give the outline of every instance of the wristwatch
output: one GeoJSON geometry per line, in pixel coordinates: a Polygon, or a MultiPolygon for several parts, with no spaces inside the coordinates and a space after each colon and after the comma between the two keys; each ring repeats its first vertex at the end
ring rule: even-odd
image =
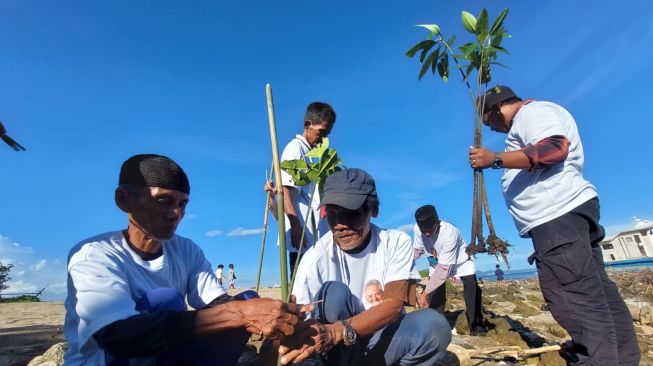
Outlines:
{"type": "Polygon", "coordinates": [[[343,319],[344,320],[340,320],[340,321],[344,327],[343,332],[343,342],[345,346],[351,346],[357,343],[357,334],[355,330],[350,324],[348,321],[343,319]]]}
{"type": "Polygon", "coordinates": [[[502,160],[500,156],[500,153],[496,152],[494,154],[494,159],[491,165],[492,169],[500,169],[504,167],[503,161],[502,160]]]}

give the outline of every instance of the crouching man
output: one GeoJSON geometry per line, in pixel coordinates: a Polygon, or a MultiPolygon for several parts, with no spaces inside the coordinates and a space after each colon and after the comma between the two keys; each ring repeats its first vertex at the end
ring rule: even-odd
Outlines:
{"type": "Polygon", "coordinates": [[[251,333],[273,337],[292,334],[299,321],[300,309],[295,305],[269,299],[260,299],[251,291],[230,298],[218,281],[201,249],[191,240],[175,235],[176,228],[184,215],[190,192],[189,180],[180,166],[166,156],[148,155],[134,155],[121,166],[118,188],[115,192],[115,204],[128,215],[128,229],[102,234],[83,241],[72,248],[68,261],[68,291],[64,331],[69,344],[64,361],[66,365],[235,365],[251,333]],[[185,302],[198,311],[188,311],[185,302]]]}
{"type": "Polygon", "coordinates": [[[445,350],[451,339],[451,332],[445,317],[431,309],[424,309],[405,314],[403,305],[414,305],[416,297],[413,276],[413,251],[410,237],[402,231],[381,229],[369,221],[378,215],[379,203],[374,181],[370,175],[360,169],[350,169],[334,173],[326,179],[321,206],[325,206],[327,221],[332,233],[324,235],[306,254],[300,264],[292,292],[299,304],[316,303],[310,319],[299,325],[294,335],[284,339],[280,350],[282,363],[299,362],[314,353],[326,354],[326,365],[357,365],[361,364],[382,365],[433,365],[445,350]],[[373,279],[383,286],[383,299],[377,304],[367,303],[365,296],[365,287],[373,279]]]}

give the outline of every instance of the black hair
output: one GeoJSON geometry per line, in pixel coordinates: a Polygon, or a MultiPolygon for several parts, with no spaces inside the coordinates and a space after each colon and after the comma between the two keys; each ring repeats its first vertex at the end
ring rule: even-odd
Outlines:
{"type": "Polygon", "coordinates": [[[497,263],[495,267],[497,268],[500,268],[500,265],[498,264],[497,263]]]}
{"type": "Polygon", "coordinates": [[[334,124],[336,120],[336,114],[332,107],[329,104],[320,102],[313,102],[308,105],[304,118],[304,121],[309,121],[313,124],[320,124],[326,122],[330,125],[334,124]]]}
{"type": "Polygon", "coordinates": [[[229,264],[229,268],[233,268],[235,266],[233,264],[229,264]]]}
{"type": "Polygon", "coordinates": [[[366,208],[372,215],[372,216],[376,217],[378,215],[379,211],[380,202],[378,196],[376,195],[368,195],[368,196],[365,202],[366,208]]]}
{"type": "Polygon", "coordinates": [[[216,267],[219,268],[224,268],[224,265],[222,264],[220,264],[216,267]]]}
{"type": "Polygon", "coordinates": [[[523,102],[522,101],[521,97],[515,96],[504,100],[496,105],[496,106],[503,105],[507,105],[519,102],[523,102]]]}

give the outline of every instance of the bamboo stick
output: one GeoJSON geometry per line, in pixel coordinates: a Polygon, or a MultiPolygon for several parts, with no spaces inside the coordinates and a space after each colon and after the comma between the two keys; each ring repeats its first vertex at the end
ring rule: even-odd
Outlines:
{"type": "MultiPolygon", "coordinates": [[[[263,227],[262,240],[259,261],[257,276],[256,283],[256,291],[258,294],[260,285],[260,280],[264,255],[267,231],[269,212],[270,211],[269,204],[270,199],[271,195],[271,191],[268,191],[266,195],[265,208],[263,223],[263,227]]],[[[269,177],[266,173],[266,179],[271,180],[272,176],[272,170],[271,168],[269,177]]]]}
{"type": "MultiPolygon", "coordinates": [[[[288,286],[287,265],[285,223],[284,198],[283,189],[280,189],[276,196],[278,209],[278,230],[279,244],[281,287],[281,295],[282,299],[288,298],[288,286]]],[[[266,84],[266,93],[268,114],[274,173],[276,187],[282,188],[279,155],[276,130],[271,84],[266,84]]]]}

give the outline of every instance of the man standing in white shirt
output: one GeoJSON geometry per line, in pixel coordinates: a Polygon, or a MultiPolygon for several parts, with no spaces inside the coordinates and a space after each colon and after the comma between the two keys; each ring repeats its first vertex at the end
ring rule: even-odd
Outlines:
{"type": "MultiPolygon", "coordinates": [[[[300,259],[302,254],[298,252],[300,244],[304,222],[308,220],[306,227],[302,252],[306,251],[316,241],[329,230],[325,220],[321,219],[319,209],[320,195],[313,183],[298,187],[287,172],[281,171],[281,179],[284,192],[284,205],[286,228],[286,242],[291,244],[286,247],[289,252],[289,264],[292,275],[296,261],[300,259]],[[309,219],[309,207],[313,210],[309,219]]],[[[321,143],[322,139],[328,136],[336,121],[336,113],[329,104],[318,102],[312,102],[307,108],[304,118],[304,129],[302,135],[298,135],[285,146],[281,156],[281,161],[305,159],[309,160],[305,156],[309,151],[321,143]]]]}
{"type": "Polygon", "coordinates": [[[229,297],[220,285],[200,247],[188,239],[174,234],[184,215],[190,192],[189,180],[180,166],[167,157],[151,154],[131,156],[121,167],[118,187],[115,191],[115,204],[127,215],[128,225],[126,229],[102,234],[81,242],[71,249],[68,261],[68,293],[65,303],[66,312],[64,330],[69,345],[64,357],[64,365],[228,365],[235,365],[251,333],[275,337],[292,334],[299,321],[300,307],[276,300],[261,299],[252,291],[229,297]],[[186,303],[198,310],[188,311],[186,303]]]}
{"type": "Polygon", "coordinates": [[[300,263],[292,292],[299,304],[316,303],[311,319],[301,324],[294,335],[284,339],[280,350],[282,363],[299,362],[312,354],[326,354],[326,365],[433,365],[444,352],[451,339],[451,332],[445,317],[431,309],[422,309],[405,314],[402,307],[415,302],[415,282],[411,274],[414,269],[413,252],[410,237],[399,230],[384,230],[370,223],[370,218],[378,216],[379,202],[374,181],[367,173],[359,169],[350,169],[334,173],[325,180],[324,195],[320,205],[326,207],[326,214],[331,233],[324,236],[307,252],[300,263]],[[374,298],[366,299],[365,287],[371,283],[377,283],[382,287],[383,295],[379,302],[374,298]]]}
{"type": "Polygon", "coordinates": [[[600,214],[598,196],[595,187],[583,177],[584,153],[575,120],[567,110],[554,103],[529,100],[523,101],[507,86],[498,86],[489,90],[478,104],[484,103],[483,123],[495,131],[507,134],[505,151],[496,153],[484,148],[471,148],[469,152],[470,165],[473,169],[504,168],[502,185],[506,203],[521,237],[532,239],[535,251],[528,262],[536,262],[541,289],[553,316],[568,332],[572,339],[570,365],[639,365],[640,354],[631,316],[615,285],[606,274],[599,244],[606,234],[599,222],[600,214]]]}
{"type": "Polygon", "coordinates": [[[447,222],[439,219],[436,209],[431,205],[426,205],[419,208],[415,213],[414,238],[413,237],[414,256],[416,260],[425,253],[438,256],[438,263],[430,273],[430,278],[425,290],[421,294],[418,302],[421,308],[440,305],[433,304],[437,298],[433,295],[440,291],[445,291],[445,284],[448,277],[455,277],[461,279],[464,288],[463,293],[466,306],[466,314],[471,335],[484,335],[486,331],[482,311],[482,293],[477,281],[474,262],[466,252],[467,245],[462,237],[458,228],[447,222]]]}

